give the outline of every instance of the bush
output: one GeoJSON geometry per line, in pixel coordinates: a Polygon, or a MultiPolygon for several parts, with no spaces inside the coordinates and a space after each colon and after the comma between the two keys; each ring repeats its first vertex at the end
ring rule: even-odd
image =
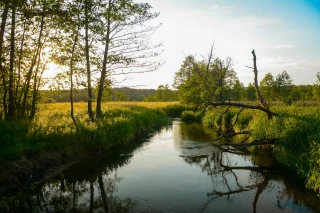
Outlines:
{"type": "Polygon", "coordinates": [[[163,108],[164,111],[168,117],[173,118],[177,118],[181,117],[183,111],[186,110],[185,106],[181,105],[180,105],[174,104],[176,105],[170,105],[166,107],[163,108]]]}
{"type": "Polygon", "coordinates": [[[183,111],[181,116],[181,120],[187,122],[201,122],[202,118],[202,116],[200,112],[196,112],[187,110],[185,111],[183,111]]]}

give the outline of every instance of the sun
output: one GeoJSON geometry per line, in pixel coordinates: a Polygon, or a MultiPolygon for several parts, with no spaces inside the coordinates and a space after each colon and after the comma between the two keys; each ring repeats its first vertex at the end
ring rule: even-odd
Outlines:
{"type": "Polygon", "coordinates": [[[58,74],[64,72],[64,70],[62,66],[58,65],[57,64],[53,62],[49,62],[48,64],[47,62],[46,68],[43,73],[42,78],[44,83],[41,89],[45,90],[49,89],[49,85],[53,84],[52,83],[52,79],[58,74]]]}
{"type": "Polygon", "coordinates": [[[51,79],[57,75],[57,74],[62,72],[63,71],[61,67],[61,66],[58,65],[53,62],[49,62],[46,66],[46,68],[44,72],[42,77],[45,79],[51,79]]]}

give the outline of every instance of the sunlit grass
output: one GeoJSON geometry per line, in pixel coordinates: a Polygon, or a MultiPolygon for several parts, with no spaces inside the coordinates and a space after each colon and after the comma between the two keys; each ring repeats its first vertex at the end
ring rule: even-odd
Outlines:
{"type": "MultiPolygon", "coordinates": [[[[173,105],[176,105],[180,103],[178,102],[106,102],[102,104],[102,108],[105,109],[124,107],[137,106],[145,107],[150,108],[161,108],[173,105]]],[[[49,104],[38,104],[39,112],[36,116],[42,116],[44,112],[45,113],[52,112],[66,112],[71,109],[70,108],[70,103],[53,103],[49,104]]],[[[78,111],[83,111],[87,110],[87,103],[85,102],[77,102],[75,103],[74,104],[74,108],[75,112],[78,111]]],[[[96,105],[97,104],[93,103],[92,104],[93,109],[95,109],[96,105]]]]}
{"type": "MultiPolygon", "coordinates": [[[[238,117],[237,123],[235,123],[237,113],[240,109],[232,108],[225,112],[225,110],[215,108],[206,112],[206,113],[202,120],[204,124],[223,131],[224,126],[233,125],[233,130],[238,131],[236,132],[247,130],[251,131],[250,140],[278,139],[276,143],[273,147],[273,153],[278,161],[294,169],[300,177],[306,179],[307,187],[312,189],[320,195],[320,123],[320,108],[313,106],[295,106],[273,105],[270,110],[278,114],[269,121],[265,113],[257,110],[244,110],[238,117]],[[228,117],[228,119],[224,119],[224,117],[228,117]]],[[[243,138],[237,138],[240,142],[243,138]]]]}
{"type": "MultiPolygon", "coordinates": [[[[137,133],[154,130],[170,122],[169,117],[174,117],[179,116],[184,109],[181,105],[177,105],[177,102],[156,102],[152,103],[136,102],[117,102],[103,103],[103,117],[92,122],[90,120],[87,113],[87,103],[74,103],[74,108],[77,125],[73,124],[70,114],[70,103],[39,104],[38,111],[33,121],[16,121],[10,122],[4,121],[0,121],[0,159],[16,158],[22,155],[26,155],[43,152],[47,150],[55,150],[69,156],[73,156],[80,153],[89,151],[94,152],[97,150],[107,150],[114,146],[122,145],[128,143],[137,133]]],[[[95,104],[93,104],[93,109],[95,108],[95,104]]]]}

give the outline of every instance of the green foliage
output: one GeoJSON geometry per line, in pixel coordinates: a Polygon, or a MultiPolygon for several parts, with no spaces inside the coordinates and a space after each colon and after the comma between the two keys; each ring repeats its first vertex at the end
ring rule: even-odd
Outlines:
{"type": "Polygon", "coordinates": [[[222,117],[222,113],[220,111],[216,110],[207,110],[203,118],[202,119],[202,123],[206,126],[212,127],[216,129],[220,129],[221,125],[222,117]]]}
{"type": "MultiPolygon", "coordinates": [[[[270,109],[278,115],[269,120],[264,112],[251,110],[246,110],[242,111],[235,126],[233,127],[235,131],[250,130],[251,134],[251,140],[277,139],[276,143],[273,147],[273,153],[277,160],[286,165],[294,169],[300,177],[306,179],[307,187],[314,190],[320,195],[320,109],[317,107],[308,106],[310,107],[287,106],[282,105],[273,107],[270,109]]],[[[212,126],[219,130],[226,131],[229,124],[234,124],[238,110],[233,109],[229,109],[227,114],[223,109],[218,109],[214,108],[213,110],[208,110],[205,114],[202,120],[203,124],[212,126]]],[[[253,152],[260,152],[256,147],[253,152]]]]}
{"type": "Polygon", "coordinates": [[[175,73],[174,83],[173,86],[178,90],[178,94],[179,100],[182,104],[186,104],[191,105],[198,110],[202,110],[206,102],[218,101],[222,102],[234,97],[235,95],[235,99],[239,100],[239,98],[241,91],[236,93],[232,93],[232,88],[236,85],[236,89],[241,89],[243,85],[239,82],[235,72],[232,68],[232,60],[229,58],[223,60],[219,58],[210,58],[209,62],[203,61],[196,61],[193,56],[187,56],[183,62],[179,71],[175,73]]]}
{"type": "Polygon", "coordinates": [[[188,110],[184,111],[183,111],[181,115],[181,119],[182,121],[191,122],[191,121],[194,122],[201,122],[202,118],[202,116],[200,112],[196,112],[188,110]]]}
{"type": "Polygon", "coordinates": [[[313,141],[311,144],[311,148],[309,161],[310,165],[310,170],[308,174],[307,175],[307,181],[306,185],[308,189],[309,188],[317,192],[318,193],[318,197],[320,197],[320,146],[319,142],[313,141]]]}
{"type": "Polygon", "coordinates": [[[244,110],[239,114],[238,119],[235,115],[232,119],[232,124],[235,124],[234,129],[236,131],[240,131],[247,130],[249,124],[253,118],[253,113],[248,110],[244,110]],[[237,122],[236,120],[237,118],[237,122]]]}
{"type": "Polygon", "coordinates": [[[30,146],[26,137],[28,133],[29,129],[30,122],[24,120],[20,121],[6,121],[0,120],[0,156],[2,156],[6,158],[11,156],[15,158],[16,157],[18,156],[20,151],[23,150],[28,150],[30,146]],[[15,150],[19,151],[17,152],[17,154],[15,150]]]}
{"type": "Polygon", "coordinates": [[[160,128],[161,126],[169,124],[170,120],[165,113],[166,110],[174,112],[180,108],[177,106],[164,110],[160,108],[150,108],[135,106],[122,106],[106,109],[102,119],[98,119],[94,122],[90,122],[86,115],[85,111],[78,112],[76,116],[78,123],[75,128],[69,116],[68,112],[41,112],[46,116],[37,117],[33,122],[17,121],[0,121],[0,159],[14,159],[22,155],[29,155],[45,151],[52,150],[58,151],[66,156],[72,156],[91,151],[93,152],[107,150],[114,146],[126,144],[137,134],[141,132],[149,131],[160,128]]]}
{"type": "Polygon", "coordinates": [[[168,117],[173,118],[177,118],[181,117],[182,112],[187,109],[186,108],[186,107],[182,105],[174,104],[176,105],[170,105],[166,107],[163,108],[164,111],[168,117]]]}
{"type": "Polygon", "coordinates": [[[210,126],[216,129],[225,133],[230,130],[231,126],[232,128],[233,123],[232,121],[237,112],[236,110],[232,109],[230,109],[227,111],[221,107],[216,109],[206,111],[205,115],[203,116],[202,123],[207,126],[210,126]]]}
{"type": "Polygon", "coordinates": [[[169,89],[169,85],[167,83],[165,86],[161,85],[160,84],[157,90],[156,90],[154,95],[150,95],[146,97],[144,97],[143,101],[148,102],[158,101],[160,102],[175,101],[177,100],[176,91],[169,89]]]}

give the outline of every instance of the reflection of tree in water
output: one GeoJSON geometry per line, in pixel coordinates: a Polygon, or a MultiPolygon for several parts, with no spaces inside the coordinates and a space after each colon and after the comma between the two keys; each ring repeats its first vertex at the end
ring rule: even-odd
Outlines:
{"type": "Polygon", "coordinates": [[[174,125],[173,128],[173,134],[175,135],[174,140],[174,142],[177,148],[179,147],[181,143],[186,143],[187,141],[200,142],[208,142],[212,140],[212,138],[216,137],[217,133],[213,131],[212,132],[212,128],[207,128],[197,123],[192,123],[188,124],[184,123],[179,123],[178,125],[174,125]]]}
{"type": "Polygon", "coordinates": [[[197,156],[193,155],[181,155],[186,163],[199,166],[203,172],[207,174],[210,178],[212,183],[212,191],[207,193],[207,200],[202,207],[201,212],[205,212],[212,202],[222,197],[225,197],[229,200],[232,195],[245,193],[254,190],[254,197],[252,201],[252,211],[257,213],[257,206],[259,202],[260,195],[264,192],[276,191],[275,202],[279,210],[283,211],[287,208],[300,212],[304,212],[308,211],[303,206],[311,206],[314,211],[319,212],[320,208],[318,200],[314,194],[309,195],[305,193],[303,187],[298,190],[296,185],[293,186],[290,182],[285,179],[285,175],[281,176],[279,168],[255,164],[247,166],[239,165],[235,160],[240,158],[243,160],[248,161],[251,157],[245,155],[241,156],[219,151],[216,151],[208,155],[201,155],[197,156]],[[247,175],[243,178],[243,173],[245,170],[247,175]],[[283,183],[283,186],[279,182],[283,183]]]}
{"type": "Polygon", "coordinates": [[[129,163],[130,161],[130,156],[122,156],[107,168],[83,172],[80,170],[73,175],[64,175],[62,174],[43,185],[38,185],[11,202],[10,207],[10,212],[98,212],[123,213],[127,212],[134,207],[134,203],[129,198],[125,199],[121,199],[113,194],[117,191],[117,183],[123,179],[117,176],[117,169],[129,163]]]}

